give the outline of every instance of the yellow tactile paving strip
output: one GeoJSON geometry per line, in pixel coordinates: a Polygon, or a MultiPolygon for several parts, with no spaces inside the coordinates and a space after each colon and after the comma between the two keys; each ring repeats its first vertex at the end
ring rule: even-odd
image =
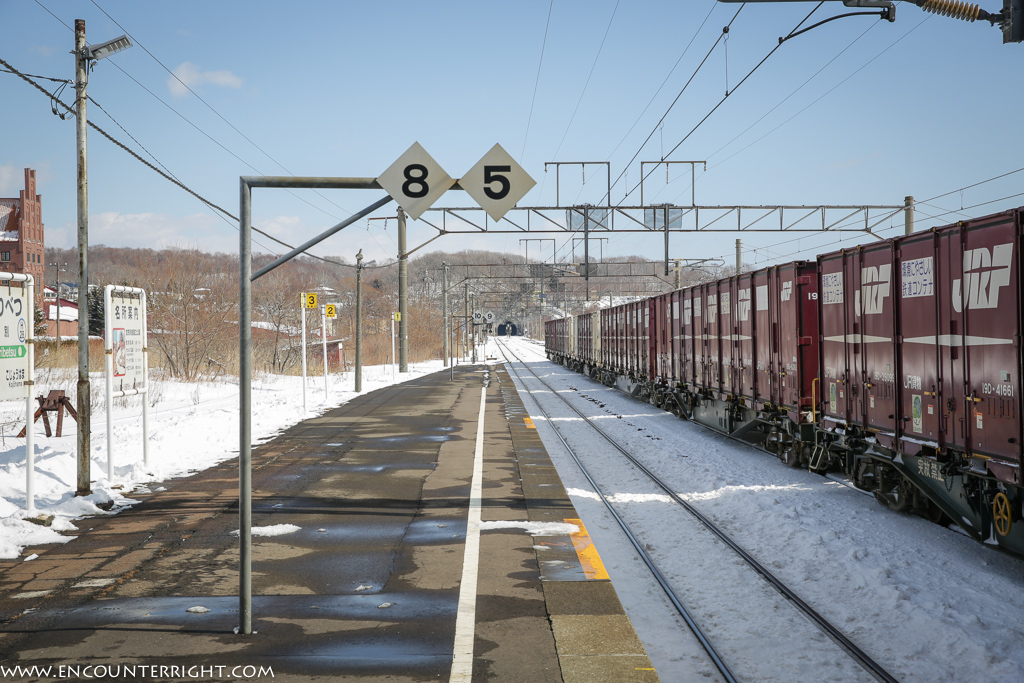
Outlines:
{"type": "Polygon", "coordinates": [[[605,568],[598,552],[583,523],[580,519],[564,519],[565,522],[579,527],[579,531],[570,535],[573,544],[586,578],[592,580],[608,580],[609,576],[605,568]]]}

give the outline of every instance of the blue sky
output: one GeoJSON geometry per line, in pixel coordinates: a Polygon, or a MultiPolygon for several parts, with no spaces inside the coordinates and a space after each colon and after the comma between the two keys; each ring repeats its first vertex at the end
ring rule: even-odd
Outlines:
{"type": "MultiPolygon", "coordinates": [[[[817,3],[735,4],[629,0],[483,2],[130,2],[123,0],[6,0],[0,4],[0,25],[6,26],[0,57],[28,75],[73,79],[73,20],[84,19],[90,44],[129,32],[137,46],[95,65],[88,92],[106,111],[90,104],[89,119],[148,158],[150,154],[192,189],[237,215],[239,175],[378,176],[417,140],[456,179],[498,142],[538,181],[519,206],[554,206],[557,180],[544,162],[610,161],[615,204],[639,205],[639,162],[662,159],[817,3]],[[731,28],[669,112],[669,107],[731,20],[731,28]],[[174,71],[203,101],[183,88],[167,71],[174,71]]],[[[901,204],[907,194],[924,200],[1024,167],[1024,139],[1021,134],[1023,44],[1003,45],[998,29],[931,15],[908,3],[899,3],[895,24],[864,16],[838,20],[785,43],[667,159],[709,161],[696,177],[697,204],[901,204]]],[[[90,130],[90,243],[134,247],[194,247],[237,253],[237,228],[90,130]]],[[[12,74],[0,73],[4,136],[0,149],[0,197],[18,196],[25,166],[37,169],[49,246],[69,247],[75,243],[75,123],[52,116],[48,98],[12,74]]],[[[253,224],[294,245],[303,242],[379,198],[380,192],[259,190],[255,196],[253,224]]],[[[1024,171],[919,206],[918,229],[1022,205],[1024,188],[1024,171]]],[[[872,239],[854,235],[745,233],[745,262],[759,264],[791,260],[872,239]]],[[[381,259],[397,255],[395,220],[356,223],[316,249],[317,253],[381,259]]],[[[733,259],[735,233],[673,234],[672,257],[733,259]]],[[[579,166],[562,166],[559,181],[562,204],[602,201],[605,188],[604,167],[587,167],[585,185],[579,166]]],[[[560,248],[568,235],[444,236],[423,250],[488,249],[524,253],[522,238],[556,238],[560,248]]],[[[645,180],[646,201],[689,203],[691,178],[680,164],[645,180]]],[[[615,233],[603,245],[605,255],[664,256],[662,237],[615,233]]],[[[436,235],[431,227],[411,222],[410,249],[436,235]]],[[[826,2],[811,21],[848,11],[840,2],[826,2]]],[[[470,205],[464,193],[451,192],[435,206],[470,205]]],[[[897,216],[886,236],[903,230],[897,216]]],[[[375,216],[394,215],[394,203],[375,216]]]]}

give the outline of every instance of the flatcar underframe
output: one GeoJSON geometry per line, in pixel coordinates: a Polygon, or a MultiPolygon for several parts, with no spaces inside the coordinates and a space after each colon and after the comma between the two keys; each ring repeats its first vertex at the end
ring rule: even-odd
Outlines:
{"type": "Polygon", "coordinates": [[[801,422],[794,421],[788,408],[769,404],[751,406],[745,398],[722,395],[690,384],[652,381],[560,354],[548,353],[549,359],[639,399],[771,453],[791,467],[804,467],[820,475],[839,470],[860,489],[872,493],[879,503],[897,512],[914,512],[940,525],[956,524],[977,541],[997,545],[1015,554],[1024,557],[1024,525],[1021,521],[1024,490],[998,480],[986,470],[984,459],[924,443],[916,456],[882,447],[875,434],[858,426],[817,419],[810,411],[800,413],[801,422]]]}

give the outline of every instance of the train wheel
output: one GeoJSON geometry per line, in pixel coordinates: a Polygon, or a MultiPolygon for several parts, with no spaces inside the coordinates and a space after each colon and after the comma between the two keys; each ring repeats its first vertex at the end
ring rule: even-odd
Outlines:
{"type": "Polygon", "coordinates": [[[801,463],[800,455],[802,448],[802,443],[799,441],[793,441],[781,452],[780,459],[788,466],[794,468],[800,467],[801,463]]]}
{"type": "Polygon", "coordinates": [[[894,473],[898,479],[894,483],[891,477],[886,477],[885,483],[890,485],[883,491],[881,487],[875,491],[876,502],[897,512],[906,512],[912,507],[913,499],[913,485],[900,474],[894,473]]]}
{"type": "Polygon", "coordinates": [[[1013,520],[1013,516],[1010,501],[1004,492],[998,492],[993,500],[993,519],[996,532],[1001,536],[1008,536],[1013,520]]]}

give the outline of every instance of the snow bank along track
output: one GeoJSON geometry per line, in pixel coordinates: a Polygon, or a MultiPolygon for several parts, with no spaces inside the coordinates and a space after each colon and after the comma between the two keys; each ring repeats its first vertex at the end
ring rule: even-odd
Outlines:
{"type": "Polygon", "coordinates": [[[524,386],[534,403],[552,427],[554,432],[618,524],[633,548],[650,571],[670,602],[691,630],[725,680],[732,682],[738,680],[708,636],[682,602],[645,548],[646,543],[637,537],[588,471],[576,452],[559,431],[547,410],[541,405],[534,393],[527,388],[520,367],[525,368],[532,376],[531,380],[540,383],[578,416],[677,504],[682,507],[756,572],[872,676],[879,681],[896,682],[895,678],[859,648],[837,628],[824,618],[727,535],[712,521],[673,491],[671,487],[644,465],[583,413],[576,408],[552,386],[538,375],[506,343],[498,342],[510,369],[524,386]]]}

